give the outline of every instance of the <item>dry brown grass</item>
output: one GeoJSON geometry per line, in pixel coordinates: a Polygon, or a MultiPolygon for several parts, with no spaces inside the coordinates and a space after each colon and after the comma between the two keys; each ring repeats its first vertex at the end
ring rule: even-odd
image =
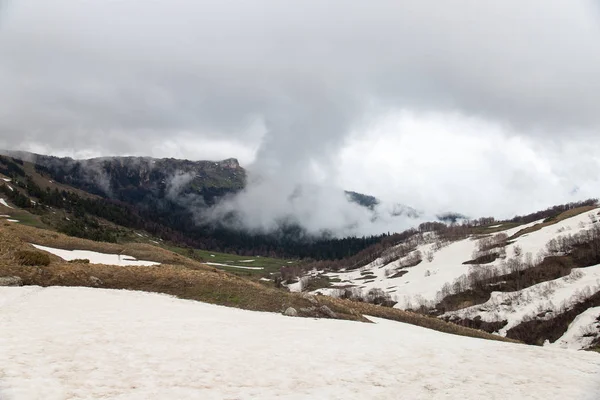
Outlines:
{"type": "MultiPolygon", "coordinates": [[[[91,276],[100,279],[103,288],[136,290],[169,294],[177,297],[234,307],[260,311],[281,312],[288,307],[301,308],[310,308],[312,304],[301,296],[280,289],[270,288],[253,281],[202,264],[198,262],[154,246],[137,243],[122,245],[95,242],[28,227],[12,225],[0,226],[0,276],[20,276],[25,285],[54,286],[97,286],[91,276]],[[24,266],[17,260],[17,253],[24,251],[30,251],[34,248],[28,242],[66,249],[82,249],[112,253],[123,249],[129,255],[163,263],[159,266],[143,267],[127,267],[73,262],[69,263],[50,254],[51,263],[46,266],[24,266]],[[166,261],[177,261],[177,264],[165,262],[166,261]]],[[[365,320],[361,315],[351,310],[334,308],[340,319],[365,320]]]]}
{"type": "Polygon", "coordinates": [[[202,267],[201,263],[165,249],[147,244],[134,242],[125,244],[120,244],[100,242],[68,236],[63,234],[48,230],[44,230],[19,224],[4,223],[4,226],[0,226],[0,230],[5,231],[9,234],[18,238],[27,243],[32,243],[40,245],[68,250],[86,250],[111,254],[126,254],[142,260],[153,261],[165,264],[186,265],[192,267],[202,267]]]}
{"type": "MultiPolygon", "coordinates": [[[[164,265],[153,267],[120,267],[107,265],[67,263],[53,263],[46,267],[35,267],[11,265],[0,265],[0,275],[21,277],[25,285],[54,286],[94,286],[91,276],[100,279],[102,288],[137,290],[169,294],[181,298],[258,311],[283,312],[287,307],[306,308],[311,306],[310,302],[300,296],[280,290],[268,288],[252,281],[216,270],[194,270],[184,266],[164,265]]],[[[343,319],[361,319],[359,314],[340,308],[333,309],[343,319]]]]}
{"type": "Polygon", "coordinates": [[[519,231],[507,240],[509,241],[513,240],[521,236],[539,230],[547,226],[553,225],[559,222],[564,220],[578,215],[592,210],[598,208],[597,206],[585,206],[572,209],[564,212],[547,222],[540,223],[528,228],[523,229],[519,231]]]}
{"type": "Polygon", "coordinates": [[[18,250],[15,254],[15,258],[21,265],[34,266],[46,266],[50,264],[51,260],[50,256],[45,252],[34,250],[18,250]]]}
{"type": "MultiPolygon", "coordinates": [[[[300,311],[300,316],[324,316],[317,313],[300,310],[314,308],[315,304],[301,295],[274,288],[207,266],[157,247],[138,243],[123,245],[94,242],[39,229],[11,224],[0,226],[0,276],[20,276],[25,285],[54,286],[99,286],[105,288],[135,290],[168,294],[181,298],[258,311],[281,312],[290,306],[300,311]],[[47,266],[31,266],[19,265],[16,258],[17,252],[32,249],[28,242],[66,249],[81,249],[111,253],[124,250],[128,255],[164,263],[160,266],[144,267],[124,267],[73,262],[69,263],[55,256],[50,255],[51,263],[47,266]],[[163,262],[162,260],[178,261],[176,264],[163,262]]],[[[318,306],[326,305],[336,314],[337,318],[367,322],[363,314],[407,323],[447,333],[486,339],[516,342],[477,330],[458,326],[435,318],[395,309],[317,295],[318,306]]]]}

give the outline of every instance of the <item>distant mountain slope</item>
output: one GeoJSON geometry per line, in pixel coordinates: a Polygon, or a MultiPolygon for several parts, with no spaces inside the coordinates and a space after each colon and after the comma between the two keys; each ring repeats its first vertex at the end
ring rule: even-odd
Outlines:
{"type": "Polygon", "coordinates": [[[108,197],[133,204],[150,203],[167,198],[173,199],[179,196],[189,194],[199,195],[207,205],[213,204],[221,197],[229,193],[235,193],[245,186],[246,172],[234,158],[221,161],[195,161],[172,159],[157,159],[145,157],[111,157],[77,160],[14,151],[11,156],[34,162],[38,171],[46,174],[56,181],[67,184],[87,192],[108,197]]]}
{"type": "MultiPolygon", "coordinates": [[[[102,177],[107,178],[103,169],[82,172],[81,163],[66,159],[59,159],[57,171],[73,171],[73,176],[65,174],[61,179],[68,182],[79,181],[80,187],[91,188],[97,195],[60,182],[49,172],[47,167],[7,156],[0,156],[0,197],[10,208],[0,202],[0,214],[29,225],[54,229],[72,236],[112,242],[130,239],[133,230],[146,232],[152,236],[184,246],[249,256],[261,255],[300,258],[310,257],[315,259],[340,258],[357,252],[383,239],[386,235],[339,239],[326,236],[309,236],[297,225],[283,224],[275,231],[267,233],[233,230],[217,223],[209,224],[200,222],[194,213],[207,205],[204,199],[195,188],[201,185],[205,195],[212,187],[209,179],[200,179],[212,170],[223,181],[234,174],[238,181],[232,178],[226,183],[220,183],[218,189],[225,192],[239,190],[240,182],[239,166],[232,160],[198,163],[175,160],[163,160],[179,172],[174,174],[161,172],[162,176],[174,176],[170,183],[147,176],[160,172],[155,165],[150,173],[144,166],[152,162],[158,163],[162,160],[142,159],[127,159],[120,163],[113,160],[103,164],[106,160],[92,160],[109,169],[113,167],[125,177],[116,180],[120,198],[128,201],[108,197],[102,190],[102,177]],[[193,175],[194,166],[207,167],[193,175]]],[[[56,159],[44,156],[43,161],[48,164],[56,159]]],[[[34,161],[31,154],[20,153],[23,159],[28,157],[34,161]]]]}
{"type": "MultiPolygon", "coordinates": [[[[546,340],[553,342],[566,333],[569,323],[588,308],[600,306],[600,210],[590,201],[585,201],[561,213],[523,225],[510,222],[501,222],[485,226],[440,226],[433,230],[414,231],[395,245],[372,252],[377,258],[365,258],[369,262],[357,265],[354,258],[329,264],[339,270],[326,271],[327,263],[315,264],[315,269],[308,271],[298,282],[289,285],[290,289],[355,299],[433,314],[455,323],[484,330],[533,344],[541,344],[546,340]]],[[[563,346],[577,346],[567,341],[573,338],[587,346],[600,347],[600,324],[591,317],[578,324],[586,331],[578,336],[572,333],[561,339],[563,346]],[[582,335],[590,339],[581,341],[582,335]]]]}
{"type": "Polygon", "coordinates": [[[346,196],[350,201],[372,210],[375,209],[373,208],[381,202],[373,196],[367,195],[360,193],[352,191],[345,191],[346,196]]]}

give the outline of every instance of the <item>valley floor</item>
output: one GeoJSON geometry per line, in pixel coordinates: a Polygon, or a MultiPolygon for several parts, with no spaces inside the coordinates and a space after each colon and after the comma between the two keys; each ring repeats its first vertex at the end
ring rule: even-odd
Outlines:
{"type": "Polygon", "coordinates": [[[600,399],[600,356],[596,353],[496,342],[451,335],[397,322],[375,319],[373,324],[346,321],[287,317],[277,314],[246,311],[148,293],[100,289],[28,286],[24,287],[0,287],[0,400],[109,398],[116,399],[431,399],[600,399]]]}

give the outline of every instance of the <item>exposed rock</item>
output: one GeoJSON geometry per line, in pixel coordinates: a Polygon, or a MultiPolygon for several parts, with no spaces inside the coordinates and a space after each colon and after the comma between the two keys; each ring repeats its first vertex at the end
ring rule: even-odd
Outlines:
{"type": "Polygon", "coordinates": [[[288,307],[284,312],[283,314],[287,316],[294,317],[298,316],[298,313],[296,309],[292,307],[288,307]]]}
{"type": "Polygon", "coordinates": [[[9,276],[7,277],[0,277],[0,286],[23,286],[23,282],[21,278],[17,276],[9,276]]]}
{"type": "Polygon", "coordinates": [[[328,306],[324,305],[320,307],[319,306],[319,311],[331,318],[337,318],[337,316],[328,306]]]}
{"type": "Polygon", "coordinates": [[[103,285],[103,283],[101,279],[97,277],[93,276],[90,276],[89,279],[90,283],[95,286],[99,286],[103,285]]]}
{"type": "Polygon", "coordinates": [[[302,297],[310,302],[311,304],[316,305],[318,304],[318,302],[315,296],[308,293],[303,293],[302,297]]]}
{"type": "Polygon", "coordinates": [[[300,308],[300,312],[305,313],[313,313],[318,309],[315,307],[309,307],[307,308],[300,308]]]}

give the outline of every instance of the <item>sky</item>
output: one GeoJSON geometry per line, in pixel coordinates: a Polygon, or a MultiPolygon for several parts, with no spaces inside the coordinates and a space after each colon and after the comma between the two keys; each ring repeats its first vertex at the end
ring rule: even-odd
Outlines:
{"type": "MultiPolygon", "coordinates": [[[[0,0],[0,147],[73,157],[128,155],[220,160],[234,156],[250,171],[250,185],[246,191],[215,211],[215,215],[236,208],[251,226],[267,227],[290,212],[313,229],[360,226],[370,217],[345,203],[340,188],[372,194],[388,204],[403,203],[430,215],[452,210],[474,217],[492,215],[500,218],[599,195],[600,143],[600,3],[596,1],[404,1],[306,0],[301,2],[173,0],[86,0],[0,0]]],[[[399,220],[360,231],[401,228],[399,220]]]]}

